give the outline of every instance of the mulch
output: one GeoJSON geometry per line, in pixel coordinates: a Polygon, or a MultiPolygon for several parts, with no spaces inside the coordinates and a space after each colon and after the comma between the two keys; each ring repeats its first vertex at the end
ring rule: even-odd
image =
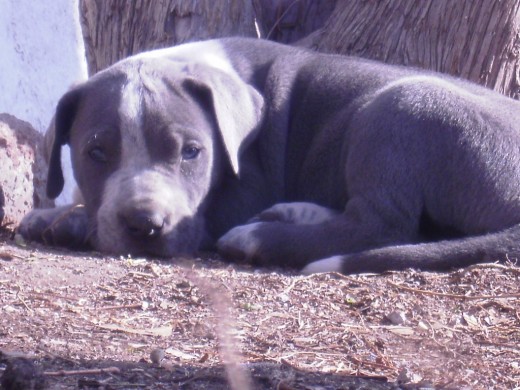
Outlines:
{"type": "Polygon", "coordinates": [[[166,261],[108,257],[95,253],[73,253],[15,241],[5,234],[0,241],[0,383],[7,389],[136,389],[312,389],[520,389],[520,268],[513,264],[482,264],[446,273],[406,271],[346,276],[334,273],[302,276],[292,271],[277,269],[255,269],[246,265],[227,264],[211,253],[195,258],[166,261]]]}

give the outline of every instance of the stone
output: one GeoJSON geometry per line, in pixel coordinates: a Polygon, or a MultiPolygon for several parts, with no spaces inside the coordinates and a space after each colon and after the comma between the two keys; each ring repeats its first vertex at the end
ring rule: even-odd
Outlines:
{"type": "MultiPolygon", "coordinates": [[[[26,1],[12,0],[0,0],[0,46],[1,50],[0,71],[0,85],[2,89],[0,96],[0,113],[6,112],[28,122],[40,133],[44,133],[50,122],[60,97],[66,92],[72,84],[87,79],[87,67],[84,44],[80,21],[79,0],[26,1]]],[[[65,189],[56,201],[60,204],[68,204],[72,202],[75,184],[70,166],[68,147],[63,147],[62,155],[66,162],[63,168],[65,179],[65,189]]]]}
{"type": "Polygon", "coordinates": [[[8,114],[0,114],[0,208],[1,226],[14,229],[26,213],[35,208],[54,207],[54,202],[46,197],[46,184],[47,164],[43,154],[43,136],[28,123],[8,114]]]}

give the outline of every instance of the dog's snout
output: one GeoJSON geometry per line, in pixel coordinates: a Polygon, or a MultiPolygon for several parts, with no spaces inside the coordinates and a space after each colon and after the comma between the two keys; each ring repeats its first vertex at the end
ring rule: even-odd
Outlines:
{"type": "Polygon", "coordinates": [[[129,209],[119,214],[119,219],[129,235],[138,238],[154,238],[160,235],[165,223],[165,218],[161,213],[144,209],[129,209]]]}

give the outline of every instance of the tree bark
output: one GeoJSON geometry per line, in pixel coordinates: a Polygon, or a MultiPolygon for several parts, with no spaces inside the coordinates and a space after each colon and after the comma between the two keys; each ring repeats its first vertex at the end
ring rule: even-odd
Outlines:
{"type": "Polygon", "coordinates": [[[281,42],[290,43],[300,39],[322,26],[328,20],[338,0],[170,0],[157,1],[152,0],[80,0],[80,11],[90,75],[105,68],[118,60],[141,51],[164,47],[189,41],[228,36],[256,36],[281,42]]]}
{"type": "Polygon", "coordinates": [[[291,43],[300,40],[317,29],[323,27],[331,15],[338,0],[253,0],[256,12],[258,23],[261,29],[262,38],[285,43],[291,43]]]}
{"type": "Polygon", "coordinates": [[[442,0],[368,0],[366,1],[339,1],[331,17],[324,27],[312,35],[304,44],[321,51],[348,54],[380,60],[384,62],[418,67],[442,72],[468,79],[515,98],[520,98],[519,54],[520,46],[520,0],[491,1],[485,0],[468,0],[464,1],[442,0]]]}
{"type": "Polygon", "coordinates": [[[79,0],[90,75],[127,56],[146,50],[169,46],[193,40],[235,35],[246,36],[258,36],[288,43],[302,38],[313,30],[318,29],[297,44],[326,52],[349,54],[380,60],[384,62],[430,69],[468,79],[515,98],[520,98],[520,0],[489,1],[485,0],[369,0],[359,1],[325,0],[172,0],[156,1],[148,0],[79,0]]]}
{"type": "Polygon", "coordinates": [[[213,0],[165,0],[161,1],[139,0],[80,0],[81,20],[90,75],[109,66],[118,60],[142,51],[169,46],[194,40],[236,35],[243,36],[257,36],[255,25],[255,12],[252,2],[240,0],[217,1],[213,0]]]}

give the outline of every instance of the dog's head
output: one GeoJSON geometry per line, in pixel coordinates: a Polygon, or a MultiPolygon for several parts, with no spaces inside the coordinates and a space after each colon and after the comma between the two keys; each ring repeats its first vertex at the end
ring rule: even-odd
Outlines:
{"type": "Polygon", "coordinates": [[[63,188],[63,177],[60,164],[62,144],[70,144],[74,175],[84,199],[92,223],[93,233],[92,241],[97,250],[121,254],[142,254],[165,256],[194,252],[199,246],[204,230],[203,212],[208,195],[227,166],[239,175],[239,157],[241,152],[254,137],[262,116],[263,100],[258,92],[239,78],[237,74],[206,64],[157,56],[128,59],[102,72],[65,94],[58,104],[55,120],[55,138],[50,158],[47,190],[50,198],[57,197],[63,188]]]}

